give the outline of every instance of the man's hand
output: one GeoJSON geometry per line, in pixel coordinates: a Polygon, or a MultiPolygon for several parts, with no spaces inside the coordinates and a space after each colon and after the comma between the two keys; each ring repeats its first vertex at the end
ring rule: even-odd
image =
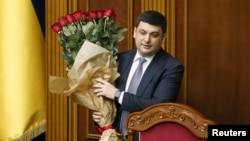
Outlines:
{"type": "Polygon", "coordinates": [[[110,99],[114,99],[114,95],[116,91],[117,91],[119,90],[110,83],[100,78],[96,78],[98,79],[95,79],[97,83],[96,82],[93,86],[94,92],[97,96],[102,96],[106,97],[110,99]]]}
{"type": "Polygon", "coordinates": [[[92,114],[92,119],[93,117],[94,122],[99,123],[100,122],[102,117],[102,113],[98,111],[94,111],[92,114]]]}

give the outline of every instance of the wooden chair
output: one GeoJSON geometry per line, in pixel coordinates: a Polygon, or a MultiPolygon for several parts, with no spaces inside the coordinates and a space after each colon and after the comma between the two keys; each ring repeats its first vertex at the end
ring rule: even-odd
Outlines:
{"type": "Polygon", "coordinates": [[[128,133],[128,141],[133,141],[133,137],[135,132],[139,132],[139,140],[142,141],[200,141],[208,139],[208,126],[216,123],[211,120],[206,118],[199,112],[193,108],[185,104],[178,103],[174,103],[166,102],[167,103],[162,103],[151,106],[147,108],[142,111],[132,113],[128,116],[126,125],[128,133]]]}

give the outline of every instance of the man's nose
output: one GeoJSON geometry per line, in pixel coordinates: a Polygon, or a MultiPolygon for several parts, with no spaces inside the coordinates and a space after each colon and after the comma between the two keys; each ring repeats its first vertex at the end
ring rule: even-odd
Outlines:
{"type": "Polygon", "coordinates": [[[150,42],[150,36],[151,35],[147,34],[144,39],[146,43],[147,42],[150,42]]]}

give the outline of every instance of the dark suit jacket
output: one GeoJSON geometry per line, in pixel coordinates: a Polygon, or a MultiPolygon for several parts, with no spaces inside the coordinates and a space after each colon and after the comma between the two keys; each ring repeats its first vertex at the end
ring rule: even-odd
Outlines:
{"type": "MultiPolygon", "coordinates": [[[[160,49],[151,62],[145,72],[138,87],[136,95],[125,93],[123,99],[122,105],[117,107],[119,109],[126,110],[132,112],[143,110],[145,108],[154,104],[162,102],[175,101],[178,95],[182,80],[184,69],[183,65],[170,55],[162,49],[160,49]]],[[[119,90],[124,91],[129,72],[135,55],[136,53],[136,49],[119,54],[118,56],[119,62],[118,72],[120,73],[120,77],[116,81],[116,86],[119,90]]]]}
{"type": "MultiPolygon", "coordinates": [[[[123,98],[122,105],[116,103],[118,112],[118,114],[116,117],[115,125],[118,127],[121,114],[121,111],[124,110],[131,112],[140,111],[147,107],[157,103],[164,102],[171,102],[175,101],[178,95],[182,80],[184,69],[183,65],[174,58],[169,54],[162,49],[160,49],[151,62],[145,72],[138,87],[136,95],[125,92],[123,98]]],[[[120,77],[116,81],[116,86],[120,91],[125,91],[126,82],[136,53],[136,49],[118,54],[118,72],[120,73],[120,77]]]]}

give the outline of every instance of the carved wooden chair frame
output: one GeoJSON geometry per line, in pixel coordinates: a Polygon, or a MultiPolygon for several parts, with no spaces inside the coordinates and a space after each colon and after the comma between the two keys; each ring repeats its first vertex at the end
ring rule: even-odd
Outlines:
{"type": "Polygon", "coordinates": [[[136,112],[132,113],[128,116],[126,126],[127,126],[128,136],[128,141],[133,141],[133,136],[136,130],[137,131],[144,131],[155,125],[159,123],[168,122],[172,122],[177,123],[184,126],[185,127],[192,133],[196,136],[202,139],[207,139],[208,135],[208,125],[216,124],[215,123],[215,122],[211,120],[204,117],[200,112],[193,108],[185,104],[178,103],[166,102],[167,103],[162,103],[151,106],[143,110],[144,111],[136,112]]]}

